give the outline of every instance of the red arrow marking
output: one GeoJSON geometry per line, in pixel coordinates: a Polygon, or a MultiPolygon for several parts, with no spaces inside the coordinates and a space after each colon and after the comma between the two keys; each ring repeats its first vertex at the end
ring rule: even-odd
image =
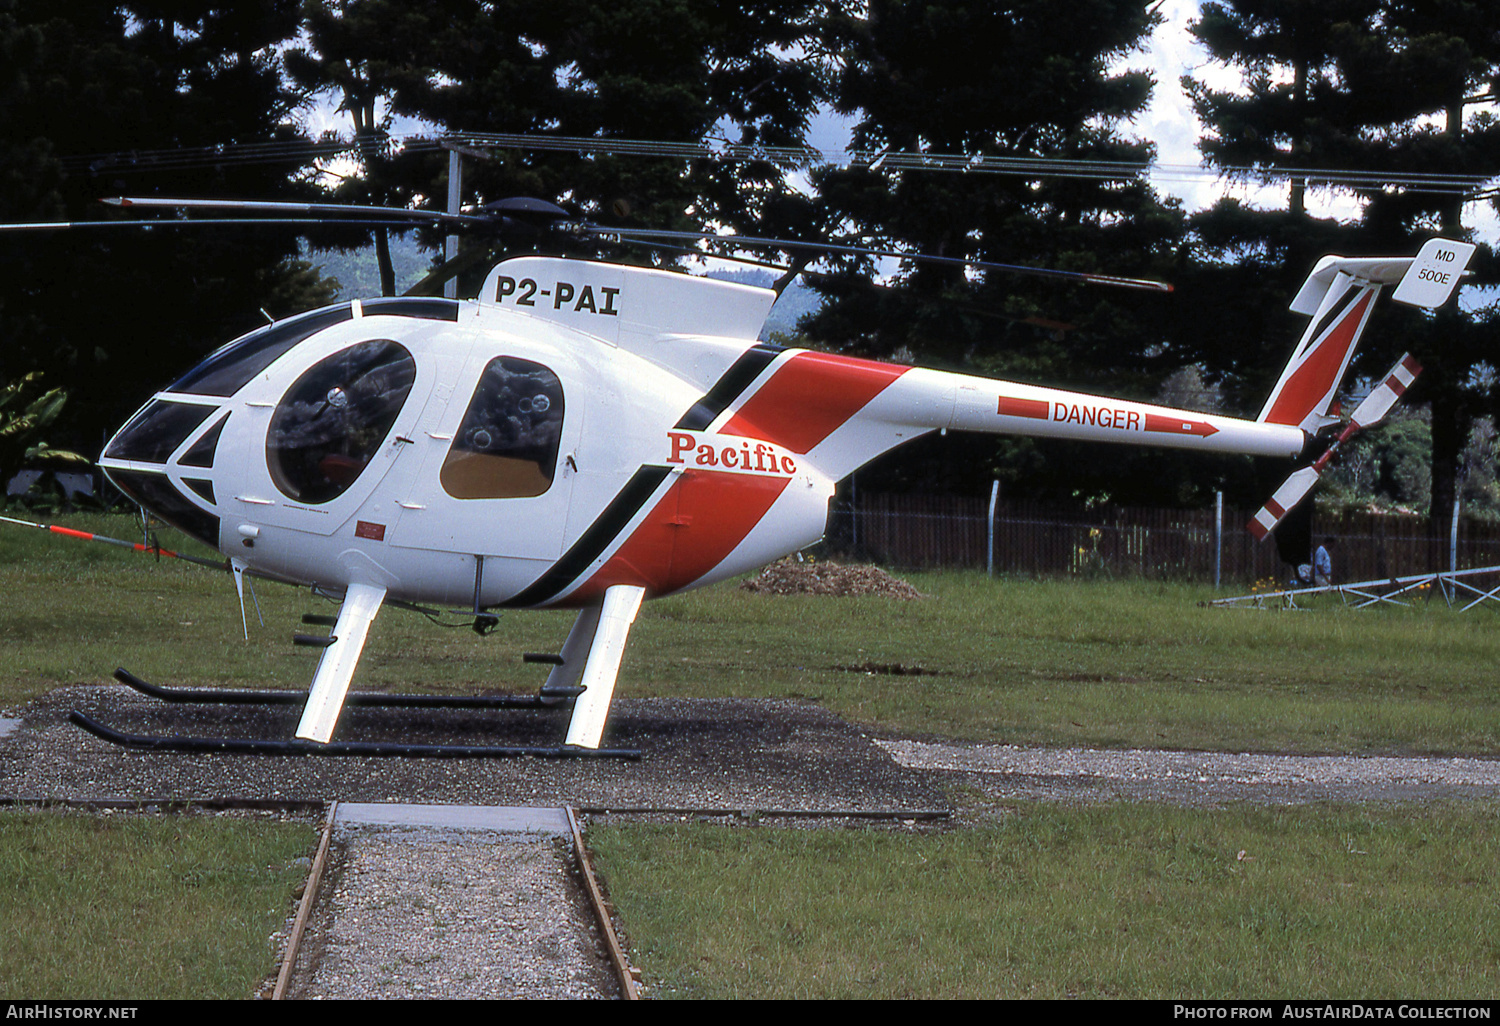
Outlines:
{"type": "Polygon", "coordinates": [[[1217,428],[1206,422],[1184,420],[1179,418],[1147,413],[1145,417],[1144,430],[1150,432],[1161,432],[1177,434],[1189,434],[1207,437],[1218,432],[1217,428]]]}
{"type": "Polygon", "coordinates": [[[1047,420],[1050,416],[1050,404],[1044,400],[1027,400],[1003,396],[999,396],[997,414],[1002,415],[1047,420]]]}

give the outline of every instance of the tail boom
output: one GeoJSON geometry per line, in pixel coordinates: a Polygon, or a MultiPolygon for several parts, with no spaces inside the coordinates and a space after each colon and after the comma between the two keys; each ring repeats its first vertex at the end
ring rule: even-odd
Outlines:
{"type": "Polygon", "coordinates": [[[1210,452],[1288,457],[1301,453],[1306,437],[1298,427],[1264,423],[1090,394],[920,368],[906,368],[845,422],[806,453],[822,471],[836,481],[882,453],[910,439],[938,429],[992,434],[1042,437],[1210,452]]]}

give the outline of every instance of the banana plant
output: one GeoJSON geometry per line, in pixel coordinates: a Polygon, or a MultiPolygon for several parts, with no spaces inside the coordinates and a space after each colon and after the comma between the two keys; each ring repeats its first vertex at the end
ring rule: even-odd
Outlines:
{"type": "MultiPolygon", "coordinates": [[[[8,482],[18,471],[28,466],[40,466],[50,469],[69,467],[92,467],[91,459],[72,451],[55,448],[40,439],[41,434],[57,422],[62,413],[68,397],[66,390],[60,387],[43,390],[41,372],[33,372],[0,387],[0,483],[8,482]]],[[[6,500],[0,493],[0,506],[6,500]]]]}

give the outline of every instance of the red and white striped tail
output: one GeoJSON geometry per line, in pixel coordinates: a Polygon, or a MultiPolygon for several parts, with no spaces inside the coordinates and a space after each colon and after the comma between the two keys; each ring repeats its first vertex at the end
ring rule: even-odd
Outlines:
{"type": "Polygon", "coordinates": [[[1437,238],[1428,241],[1415,257],[1349,258],[1331,255],[1319,261],[1290,306],[1292,310],[1313,317],[1257,420],[1298,427],[1312,433],[1332,422],[1328,410],[1347,368],[1381,288],[1395,284],[1393,298],[1398,302],[1433,310],[1449,301],[1461,283],[1475,248],[1472,244],[1437,238]]]}
{"type": "Polygon", "coordinates": [[[1343,378],[1382,285],[1363,281],[1341,272],[1330,285],[1302,339],[1260,414],[1258,421],[1295,426],[1311,434],[1324,426],[1326,413],[1343,378]]]}

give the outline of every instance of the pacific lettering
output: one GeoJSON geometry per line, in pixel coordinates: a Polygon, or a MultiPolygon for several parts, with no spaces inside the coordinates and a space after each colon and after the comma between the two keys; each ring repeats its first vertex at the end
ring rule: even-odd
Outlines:
{"type": "Polygon", "coordinates": [[[797,464],[791,456],[780,453],[774,443],[756,442],[752,448],[749,440],[737,440],[725,444],[714,436],[680,431],[668,431],[670,448],[666,463],[673,465],[731,469],[746,472],[791,476],[797,472],[797,464]]]}

